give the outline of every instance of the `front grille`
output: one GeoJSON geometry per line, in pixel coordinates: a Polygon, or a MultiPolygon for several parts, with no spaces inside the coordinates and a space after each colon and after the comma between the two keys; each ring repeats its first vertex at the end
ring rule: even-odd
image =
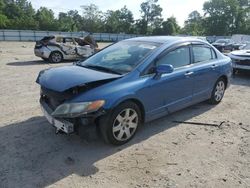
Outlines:
{"type": "Polygon", "coordinates": [[[235,63],[239,65],[241,65],[250,66],[250,60],[237,60],[235,63]]]}
{"type": "Polygon", "coordinates": [[[74,95],[69,92],[58,92],[42,87],[41,88],[41,100],[47,104],[52,110],[54,110],[61,104],[66,100],[73,96],[74,95]]]}
{"type": "Polygon", "coordinates": [[[58,101],[55,99],[51,97],[49,97],[45,95],[41,95],[41,100],[47,104],[52,110],[54,110],[61,104],[63,104],[59,102],[61,101],[58,101]]]}

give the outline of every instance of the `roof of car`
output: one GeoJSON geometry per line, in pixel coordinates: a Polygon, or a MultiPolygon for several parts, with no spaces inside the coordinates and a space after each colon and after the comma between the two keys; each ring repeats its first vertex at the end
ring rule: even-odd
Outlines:
{"type": "Polygon", "coordinates": [[[143,41],[148,42],[165,43],[169,43],[181,41],[184,42],[192,41],[203,42],[205,41],[198,39],[190,37],[171,36],[150,36],[148,37],[137,37],[129,39],[126,40],[133,41],[143,41]]]}

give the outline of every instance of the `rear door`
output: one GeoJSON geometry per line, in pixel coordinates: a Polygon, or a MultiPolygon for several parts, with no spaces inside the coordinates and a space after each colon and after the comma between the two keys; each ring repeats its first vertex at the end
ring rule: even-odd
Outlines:
{"type": "Polygon", "coordinates": [[[212,91],[214,85],[220,73],[219,72],[219,63],[217,59],[216,54],[213,49],[209,46],[205,44],[193,44],[192,47],[192,58],[193,64],[192,64],[194,75],[193,75],[194,80],[193,101],[194,103],[197,102],[208,99],[209,98],[212,91]]]}

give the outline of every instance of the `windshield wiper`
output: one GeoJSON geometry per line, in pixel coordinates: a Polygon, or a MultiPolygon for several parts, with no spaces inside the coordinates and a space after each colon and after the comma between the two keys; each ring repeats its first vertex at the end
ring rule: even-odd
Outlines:
{"type": "Polygon", "coordinates": [[[96,65],[88,65],[76,64],[83,67],[92,69],[97,70],[103,71],[106,72],[115,74],[122,75],[120,72],[113,70],[109,68],[96,65]]]}

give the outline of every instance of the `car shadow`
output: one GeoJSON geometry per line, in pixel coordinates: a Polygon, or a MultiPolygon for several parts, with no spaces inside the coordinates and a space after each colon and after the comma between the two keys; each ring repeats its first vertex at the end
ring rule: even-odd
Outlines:
{"type": "Polygon", "coordinates": [[[91,139],[87,141],[75,135],[65,135],[61,134],[55,135],[55,129],[47,122],[45,118],[41,116],[33,117],[22,122],[14,123],[0,128],[0,151],[1,155],[0,160],[0,187],[43,187],[48,186],[64,178],[73,174],[76,174],[80,176],[89,176],[96,173],[100,170],[95,165],[95,163],[126,148],[144,141],[153,136],[172,127],[181,125],[178,123],[173,123],[173,121],[186,121],[211,109],[214,107],[205,103],[201,103],[185,109],[160,119],[147,123],[143,126],[141,128],[133,139],[128,143],[122,146],[117,147],[105,144],[101,139],[94,135],[91,139]]]}
{"type": "Polygon", "coordinates": [[[51,63],[48,61],[40,60],[36,60],[34,61],[19,61],[7,63],[7,65],[12,66],[29,66],[36,65],[51,64],[56,65],[67,63],[74,63],[74,61],[66,60],[59,63],[51,63]]]}
{"type": "Polygon", "coordinates": [[[250,75],[250,71],[241,70],[239,71],[234,75],[233,76],[231,82],[232,85],[239,85],[246,86],[250,86],[250,81],[249,83],[250,75]]]}

